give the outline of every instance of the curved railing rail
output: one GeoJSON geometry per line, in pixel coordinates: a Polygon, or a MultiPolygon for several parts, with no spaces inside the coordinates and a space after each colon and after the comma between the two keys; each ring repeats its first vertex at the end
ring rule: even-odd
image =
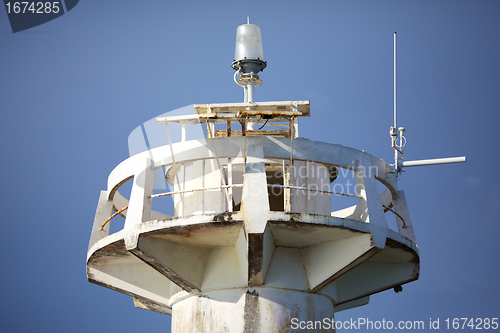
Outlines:
{"type": "MultiPolygon", "coordinates": [[[[284,174],[288,168],[292,148],[287,138],[267,137],[223,137],[206,140],[193,140],[172,144],[170,148],[165,146],[156,148],[133,156],[119,164],[111,173],[108,180],[108,199],[113,205],[115,212],[104,225],[117,215],[123,216],[126,220],[131,211],[131,203],[118,192],[121,186],[128,180],[133,179],[132,192],[137,188],[142,188],[139,192],[144,192],[143,199],[145,207],[149,215],[141,221],[170,218],[174,216],[151,211],[152,199],[171,196],[183,197],[191,193],[222,191],[230,193],[225,204],[218,213],[231,212],[233,207],[230,203],[233,198],[231,191],[238,188],[243,188],[243,184],[234,184],[226,179],[226,184],[185,189],[183,186],[176,186],[175,190],[156,194],[151,193],[154,177],[147,176],[145,180],[138,183],[138,179],[142,179],[148,168],[144,161],[149,160],[149,169],[172,168],[174,161],[171,155],[175,154],[175,163],[181,165],[203,160],[207,161],[217,159],[219,163],[211,162],[216,169],[225,168],[226,175],[230,164],[239,165],[240,171],[245,167],[246,148],[250,145],[261,145],[265,154],[262,162],[275,161],[282,161],[284,174]],[[216,147],[217,155],[213,152],[216,147]]],[[[378,191],[370,178],[378,180],[387,187],[393,200],[398,200],[395,171],[384,161],[362,151],[347,147],[296,138],[293,148],[293,164],[300,163],[316,163],[357,172],[362,168],[370,168],[372,175],[356,177],[356,185],[360,185],[364,189],[369,183],[371,195],[357,190],[352,193],[347,193],[329,188],[311,186],[285,181],[281,184],[271,183],[266,184],[268,188],[284,189],[285,196],[291,193],[306,192],[355,198],[359,200],[359,205],[346,208],[350,213],[341,216],[332,212],[331,216],[344,217],[369,223],[366,212],[362,214],[362,210],[379,210],[383,213],[390,210],[402,224],[403,229],[408,228],[408,219],[404,211],[389,202],[377,204],[378,191]],[[367,203],[367,198],[371,196],[375,205],[367,203]]],[[[282,212],[296,212],[285,204],[282,212]]],[[[181,210],[179,216],[184,216],[181,210]]],[[[205,214],[204,209],[200,213],[205,214]]]]}

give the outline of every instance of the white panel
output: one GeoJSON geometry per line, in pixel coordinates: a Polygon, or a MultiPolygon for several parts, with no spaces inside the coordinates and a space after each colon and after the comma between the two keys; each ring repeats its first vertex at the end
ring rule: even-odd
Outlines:
{"type": "Polygon", "coordinates": [[[277,247],[275,250],[265,281],[265,286],[291,289],[304,290],[308,290],[309,288],[307,277],[304,268],[302,257],[302,249],[293,248],[277,247]]]}
{"type": "Polygon", "coordinates": [[[311,289],[315,288],[347,268],[364,255],[373,247],[370,234],[365,234],[359,236],[323,243],[313,246],[304,249],[304,264],[308,278],[309,284],[311,289]]]}
{"type": "Polygon", "coordinates": [[[237,255],[234,246],[226,246],[224,247],[220,247],[212,248],[206,265],[205,273],[201,289],[206,290],[217,288],[245,287],[247,278],[243,273],[240,267],[237,255]]]}
{"type": "Polygon", "coordinates": [[[139,239],[138,249],[143,253],[134,253],[140,255],[144,254],[148,257],[141,258],[153,265],[160,272],[175,282],[182,285],[183,281],[196,288],[201,287],[203,277],[210,249],[205,247],[200,247],[172,242],[158,237],[142,235],[139,239]],[[177,281],[178,278],[182,281],[177,281]]]}

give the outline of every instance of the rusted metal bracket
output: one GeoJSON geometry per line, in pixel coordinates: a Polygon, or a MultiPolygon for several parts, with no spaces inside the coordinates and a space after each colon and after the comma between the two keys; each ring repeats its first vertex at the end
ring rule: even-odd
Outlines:
{"type": "Polygon", "coordinates": [[[395,211],[389,207],[384,205],[383,204],[384,209],[388,209],[387,210],[392,212],[393,213],[402,221],[403,227],[404,228],[406,229],[407,227],[405,222],[401,215],[399,214],[395,211]]]}

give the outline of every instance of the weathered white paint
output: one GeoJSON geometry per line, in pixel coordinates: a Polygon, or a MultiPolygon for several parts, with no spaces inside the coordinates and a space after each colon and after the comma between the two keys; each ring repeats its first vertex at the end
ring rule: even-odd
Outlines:
{"type": "Polygon", "coordinates": [[[370,164],[368,159],[363,158],[363,159],[357,161],[358,165],[358,168],[355,172],[356,184],[356,188],[360,197],[359,202],[354,214],[355,215],[359,216],[359,220],[380,226],[382,231],[371,236],[376,247],[380,248],[384,248],[387,235],[388,226],[383,209],[375,178],[377,170],[370,164]]]}
{"type": "Polygon", "coordinates": [[[112,208],[112,202],[107,200],[108,191],[101,191],[95,216],[88,248],[89,253],[92,247],[96,243],[101,239],[106,237],[109,233],[109,223],[104,226],[101,230],[103,224],[111,214],[112,208]]]}
{"type": "Polygon", "coordinates": [[[396,216],[396,219],[398,227],[399,233],[407,237],[411,240],[416,244],[416,239],[408,207],[405,195],[403,190],[397,192],[397,199],[393,201],[395,211],[403,217],[405,224],[403,227],[403,223],[400,218],[396,216]]]}
{"type": "Polygon", "coordinates": [[[247,277],[244,270],[242,270],[240,265],[238,265],[239,260],[234,246],[225,246],[223,247],[218,247],[210,249],[210,254],[207,262],[202,284],[201,289],[206,290],[237,287],[245,287],[247,283],[247,277]]]}
{"type": "MultiPolygon", "coordinates": [[[[298,160],[294,162],[293,185],[306,188],[330,191],[330,178],[328,168],[323,164],[307,161],[298,160]]],[[[300,212],[314,214],[329,215],[331,212],[331,202],[329,194],[312,191],[298,190],[292,190],[292,212],[300,212]]]]}
{"type": "Polygon", "coordinates": [[[304,252],[304,265],[308,278],[310,290],[316,290],[339,278],[350,270],[377,253],[379,249],[375,248],[370,234],[363,234],[358,236],[347,238],[321,243],[305,248],[304,252]]]}
{"type": "Polygon", "coordinates": [[[163,275],[179,284],[181,279],[185,285],[180,285],[186,289],[200,289],[210,252],[210,248],[189,244],[173,242],[162,238],[161,235],[156,236],[142,235],[141,234],[138,245],[134,254],[145,261],[154,265],[163,275]]]}
{"type": "Polygon", "coordinates": [[[244,187],[243,185],[241,211],[244,216],[246,224],[246,229],[247,233],[263,233],[267,222],[270,209],[268,198],[268,192],[265,169],[263,147],[260,145],[248,145],[247,162],[245,168],[244,187]]]}
{"type": "Polygon", "coordinates": [[[387,207],[393,207],[396,213],[400,215],[404,220],[404,225],[400,218],[396,214],[395,217],[397,222],[398,228],[399,233],[410,239],[412,242],[416,244],[416,239],[413,228],[410,215],[405,196],[404,191],[397,191],[397,197],[393,199],[393,197],[389,190],[385,190],[380,196],[383,205],[387,207]]]}
{"type": "MultiPolygon", "coordinates": [[[[195,332],[199,333],[218,332],[224,333],[259,332],[299,332],[304,330],[294,329],[293,323],[300,321],[322,321],[326,318],[334,320],[334,307],[332,302],[326,297],[309,293],[271,288],[246,288],[244,289],[236,289],[216,291],[195,295],[173,305],[172,331],[178,333],[190,333],[195,332]]],[[[322,329],[313,332],[335,332],[335,330],[322,329]]]]}
{"type": "Polygon", "coordinates": [[[262,268],[262,275],[261,279],[260,284],[264,284],[264,281],[270,267],[271,261],[275,254],[275,249],[276,249],[274,237],[271,230],[268,225],[267,225],[263,235],[263,248],[262,261],[263,259],[262,268]]]}

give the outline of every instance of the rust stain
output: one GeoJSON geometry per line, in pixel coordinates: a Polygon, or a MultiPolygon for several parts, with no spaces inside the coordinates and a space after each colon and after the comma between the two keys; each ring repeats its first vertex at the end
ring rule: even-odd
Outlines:
{"type": "Polygon", "coordinates": [[[215,138],[231,136],[275,136],[288,138],[290,137],[289,130],[242,130],[244,131],[236,130],[232,131],[228,133],[226,130],[217,130],[214,136],[215,138]]]}
{"type": "Polygon", "coordinates": [[[248,281],[250,285],[258,285],[262,284],[262,278],[263,256],[263,234],[259,234],[250,233],[248,236],[248,256],[249,260],[248,265],[248,281]]]}
{"type": "Polygon", "coordinates": [[[273,220],[268,221],[272,224],[273,228],[277,228],[290,229],[300,230],[300,232],[306,233],[315,231],[319,228],[333,228],[347,230],[351,231],[354,233],[364,234],[365,232],[358,230],[349,228],[348,226],[340,225],[330,225],[322,223],[303,222],[305,218],[301,215],[306,215],[309,217],[313,214],[289,213],[286,214],[291,216],[289,221],[273,220]]]}
{"type": "Polygon", "coordinates": [[[155,236],[168,235],[177,235],[185,237],[189,237],[194,234],[215,232],[223,228],[233,227],[234,226],[240,225],[243,223],[240,221],[233,221],[232,219],[228,219],[227,216],[220,216],[226,214],[222,214],[215,216],[213,222],[201,223],[189,225],[169,227],[158,230],[150,231],[152,232],[142,233],[145,235],[155,236]]]}
{"type": "Polygon", "coordinates": [[[412,259],[408,261],[419,266],[420,262],[419,256],[414,250],[407,246],[403,244],[389,238],[387,238],[386,241],[386,246],[404,251],[412,254],[412,259]]]}
{"type": "Polygon", "coordinates": [[[302,112],[298,111],[287,111],[275,110],[277,111],[271,110],[240,110],[237,115],[249,115],[253,116],[258,115],[282,116],[289,116],[287,117],[294,116],[302,116],[302,112]]]}
{"type": "Polygon", "coordinates": [[[259,299],[259,295],[256,290],[250,291],[248,289],[245,295],[244,318],[244,333],[253,333],[259,332],[260,324],[260,314],[259,299]]]}
{"type": "Polygon", "coordinates": [[[130,256],[130,253],[126,250],[124,241],[125,240],[121,239],[104,247],[94,252],[90,258],[89,257],[88,263],[107,263],[110,259],[130,256]]]}
{"type": "Polygon", "coordinates": [[[233,220],[233,218],[234,213],[233,212],[225,212],[214,216],[213,221],[216,222],[232,222],[236,220],[233,220]]]}
{"type": "Polygon", "coordinates": [[[417,279],[419,278],[420,270],[420,266],[421,265],[417,264],[414,267],[413,276],[416,280],[417,279]]]}

